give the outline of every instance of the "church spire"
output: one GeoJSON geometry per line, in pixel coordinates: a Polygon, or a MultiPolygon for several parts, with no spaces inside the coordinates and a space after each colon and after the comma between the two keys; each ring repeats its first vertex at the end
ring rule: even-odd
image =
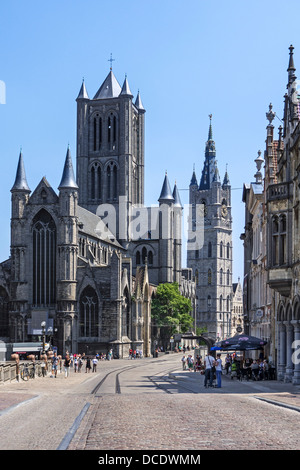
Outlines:
{"type": "Polygon", "coordinates": [[[20,151],[18,164],[15,181],[11,191],[24,191],[29,192],[31,191],[28,185],[25,172],[23,157],[22,151],[20,151]]]}
{"type": "Polygon", "coordinates": [[[210,189],[212,181],[215,179],[216,171],[216,156],[215,143],[213,139],[212,126],[212,114],[209,115],[210,120],[208,136],[208,139],[206,143],[205,152],[205,159],[199,189],[202,190],[210,189]]]}
{"type": "Polygon", "coordinates": [[[161,203],[174,203],[174,199],[170,185],[167,174],[167,172],[166,171],[165,177],[162,188],[160,196],[158,200],[161,203]]]}
{"type": "Polygon", "coordinates": [[[70,150],[69,146],[68,146],[63,173],[62,178],[60,184],[58,188],[60,190],[64,188],[69,188],[78,189],[78,187],[76,183],[74,173],[71,156],[70,150]]]}

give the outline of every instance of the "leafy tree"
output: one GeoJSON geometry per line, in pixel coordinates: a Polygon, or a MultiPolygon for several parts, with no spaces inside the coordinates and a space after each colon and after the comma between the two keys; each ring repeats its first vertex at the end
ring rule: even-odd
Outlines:
{"type": "Polygon", "coordinates": [[[158,285],[155,298],[152,301],[151,315],[155,326],[160,327],[160,338],[165,348],[171,336],[175,333],[184,333],[188,331],[193,324],[193,319],[190,314],[192,310],[191,301],[180,294],[177,283],[165,283],[158,285]]]}

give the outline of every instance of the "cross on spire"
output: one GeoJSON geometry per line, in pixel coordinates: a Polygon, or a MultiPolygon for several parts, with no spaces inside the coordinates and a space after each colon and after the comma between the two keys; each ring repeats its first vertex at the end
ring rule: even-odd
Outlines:
{"type": "Polygon", "coordinates": [[[116,60],[112,58],[112,52],[110,55],[110,59],[107,60],[111,63],[110,68],[111,71],[112,69],[112,62],[116,60]]]}

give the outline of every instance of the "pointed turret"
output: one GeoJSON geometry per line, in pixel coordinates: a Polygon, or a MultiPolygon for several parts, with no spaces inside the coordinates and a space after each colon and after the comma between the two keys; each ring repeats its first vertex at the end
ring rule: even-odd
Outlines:
{"type": "Polygon", "coordinates": [[[60,184],[58,188],[60,190],[64,188],[69,188],[78,189],[75,178],[74,173],[71,156],[70,149],[68,146],[65,162],[62,178],[60,184]]]}
{"type": "Polygon", "coordinates": [[[78,95],[77,97],[77,101],[79,99],[89,99],[89,98],[86,88],[85,83],[83,78],[82,84],[78,95]]]}
{"type": "Polygon", "coordinates": [[[174,205],[174,207],[180,207],[181,209],[183,208],[180,197],[176,182],[175,183],[173,191],[174,205]]]}
{"type": "Polygon", "coordinates": [[[11,190],[12,192],[15,191],[31,192],[31,191],[28,185],[25,172],[24,164],[22,151],[20,151],[18,164],[15,181],[13,186],[11,190]]]}
{"type": "Polygon", "coordinates": [[[205,160],[200,183],[199,189],[202,190],[210,189],[212,181],[215,179],[216,167],[216,156],[215,143],[212,137],[212,125],[211,121],[212,119],[212,115],[209,115],[210,121],[208,136],[208,139],[206,143],[205,154],[205,160]]]}
{"type": "Polygon", "coordinates": [[[141,100],[140,94],[139,90],[137,96],[135,103],[135,105],[138,109],[140,111],[144,112],[145,110],[141,100]]]}
{"type": "Polygon", "coordinates": [[[192,177],[190,182],[190,186],[198,186],[197,177],[196,178],[195,168],[195,164],[193,167],[193,172],[192,177]]]}
{"type": "Polygon", "coordinates": [[[165,177],[162,188],[161,193],[159,199],[158,198],[159,203],[174,203],[174,198],[171,189],[169,181],[167,176],[167,172],[166,171],[165,177]]]}
{"type": "Polygon", "coordinates": [[[223,182],[223,189],[226,186],[230,186],[230,182],[228,173],[227,169],[227,165],[226,164],[226,169],[223,182]]]}
{"type": "Polygon", "coordinates": [[[126,95],[124,96],[129,96],[133,97],[133,96],[131,92],[127,78],[127,76],[125,76],[125,79],[122,87],[121,94],[122,96],[126,95]]]}
{"type": "Polygon", "coordinates": [[[115,98],[119,96],[121,92],[121,87],[111,69],[110,71],[106,78],[99,89],[95,95],[93,99],[102,99],[115,98]]]}

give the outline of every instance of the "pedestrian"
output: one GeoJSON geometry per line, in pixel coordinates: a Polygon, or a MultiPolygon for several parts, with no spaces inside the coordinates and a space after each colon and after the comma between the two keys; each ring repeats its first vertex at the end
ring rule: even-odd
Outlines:
{"type": "Polygon", "coordinates": [[[64,362],[65,376],[65,378],[69,377],[70,366],[71,362],[70,356],[67,354],[66,354],[64,362]]]}
{"type": "Polygon", "coordinates": [[[96,372],[98,361],[97,357],[94,357],[92,361],[93,365],[93,367],[92,372],[96,372]]]}
{"type": "Polygon", "coordinates": [[[78,369],[78,359],[76,355],[74,358],[74,372],[76,373],[78,369]]]}
{"type": "Polygon", "coordinates": [[[193,359],[191,355],[188,355],[187,361],[188,365],[188,370],[191,371],[192,371],[193,367],[193,363],[194,363],[193,359]]]}
{"type": "Polygon", "coordinates": [[[58,360],[57,354],[55,351],[52,359],[52,376],[53,374],[56,379],[57,376],[58,360]]]}
{"type": "Polygon", "coordinates": [[[184,354],[181,360],[182,362],[182,369],[185,370],[186,370],[186,363],[187,359],[186,358],[184,354]]]}
{"type": "Polygon", "coordinates": [[[91,362],[89,357],[87,357],[86,360],[86,373],[89,372],[90,372],[91,366],[91,362]]]}
{"type": "Polygon", "coordinates": [[[225,365],[226,375],[228,375],[230,366],[231,364],[231,358],[229,354],[227,354],[225,360],[225,365]]]}
{"type": "Polygon", "coordinates": [[[212,387],[213,380],[214,374],[214,363],[215,359],[214,358],[210,353],[209,351],[208,351],[204,361],[205,365],[205,375],[204,386],[207,387],[208,380],[209,382],[209,386],[212,387]]]}
{"type": "Polygon", "coordinates": [[[217,388],[221,388],[222,384],[222,378],[221,380],[222,374],[222,364],[221,353],[217,354],[217,359],[215,362],[216,372],[217,384],[217,388]]]}

